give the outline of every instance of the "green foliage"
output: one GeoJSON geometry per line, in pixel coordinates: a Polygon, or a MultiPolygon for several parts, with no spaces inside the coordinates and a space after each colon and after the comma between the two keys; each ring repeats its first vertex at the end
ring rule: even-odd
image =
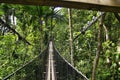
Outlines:
{"type": "MultiPolygon", "coordinates": [[[[39,37],[44,36],[43,34],[40,34],[40,29],[39,31],[40,25],[39,16],[38,12],[39,8],[44,11],[42,14],[43,15],[47,14],[48,11],[49,13],[50,11],[49,7],[41,7],[37,8],[36,6],[27,6],[15,5],[1,4],[0,7],[1,7],[0,11],[0,15],[2,18],[3,19],[8,20],[6,19],[10,18],[5,16],[10,16],[12,15],[18,19],[16,19],[17,25],[13,25],[11,22],[11,19],[9,19],[8,23],[11,23],[8,25],[14,29],[24,38],[32,44],[30,45],[29,45],[22,40],[24,39],[19,38],[17,34],[13,33],[10,29],[8,32],[4,33],[3,29],[0,28],[0,34],[1,32],[0,39],[0,72],[0,79],[1,79],[17,69],[24,64],[28,62],[35,57],[43,50],[46,45],[45,45],[42,43],[40,43],[40,40],[43,39],[39,37]],[[12,12],[13,10],[15,11],[14,13],[12,12]],[[45,10],[47,10],[47,12],[46,12],[45,10]],[[39,45],[43,45],[41,46],[39,45]],[[44,47],[42,48],[40,47],[44,47]]],[[[0,24],[0,26],[5,27],[4,25],[0,24]]],[[[47,39],[46,41],[48,41],[47,39]]]]}
{"type": "MultiPolygon", "coordinates": [[[[116,63],[119,59],[120,53],[119,55],[116,48],[117,46],[117,42],[119,37],[116,35],[119,35],[119,31],[120,32],[118,28],[119,26],[117,25],[120,25],[113,14],[109,13],[108,12],[105,18],[105,25],[109,27],[108,24],[111,25],[110,30],[108,27],[108,29],[110,40],[108,41],[105,40],[105,35],[106,35],[104,31],[103,32],[103,46],[102,44],[103,50],[101,52],[98,69],[97,74],[97,80],[105,80],[109,79],[109,80],[113,79],[117,80],[119,77],[119,67],[116,69],[115,70],[116,63]],[[106,60],[107,60],[108,57],[110,57],[112,62],[111,65],[108,64],[106,60]],[[117,58],[118,60],[116,60],[116,56],[117,58]],[[116,77],[113,76],[116,75],[116,77]]],[[[92,71],[93,61],[94,60],[97,49],[97,44],[98,26],[99,26],[98,22],[95,24],[90,28],[86,32],[84,35],[80,35],[78,39],[74,41],[74,59],[75,67],[77,67],[77,69],[83,72],[89,78],[91,78],[92,71]]],[[[69,35],[68,24],[64,24],[62,23],[59,25],[58,23],[54,30],[55,34],[55,37],[56,45],[59,49],[59,50],[68,61],[70,61],[70,54],[68,53],[69,51],[69,35]]],[[[74,37],[78,35],[80,30],[82,29],[82,28],[87,22],[88,21],[92,20],[92,17],[98,15],[97,12],[93,11],[77,10],[73,9],[72,11],[73,21],[73,25],[74,37]]],[[[62,9],[62,15],[64,15],[68,20],[67,9],[62,9]]]]}
{"type": "MultiPolygon", "coordinates": [[[[41,6],[31,6],[1,4],[0,7],[0,17],[4,20],[24,38],[32,44],[30,45],[29,45],[19,38],[17,34],[14,33],[10,30],[6,31],[6,32],[0,28],[0,79],[1,79],[10,73],[14,71],[24,64],[31,60],[32,59],[36,56],[46,47],[51,35],[51,32],[54,38],[55,45],[59,50],[60,54],[70,62],[69,36],[68,19],[68,15],[67,10],[66,8],[62,8],[59,10],[55,9],[54,12],[51,7],[41,6]],[[16,19],[17,24],[15,25],[11,23],[11,19],[8,18],[12,15],[17,18],[16,19]]],[[[120,32],[119,28],[120,24],[112,13],[106,13],[106,16],[104,21],[104,25],[107,27],[108,31],[109,40],[106,40],[106,33],[104,29],[103,30],[103,37],[102,42],[103,40],[102,46],[103,50],[101,52],[100,56],[99,65],[97,69],[97,80],[118,80],[120,77],[120,66],[119,68],[120,62],[120,54],[117,50],[117,46],[119,46],[119,36],[120,32]],[[108,62],[106,61],[109,60],[108,62]]],[[[99,23],[97,22],[89,28],[85,33],[86,34],[81,34],[74,42],[74,59],[75,67],[82,72],[90,79],[91,77],[92,71],[93,61],[95,57],[97,49],[97,45],[98,41],[97,42],[98,29],[99,23]]],[[[79,33],[80,31],[87,22],[87,21],[91,21],[93,16],[98,16],[97,12],[95,11],[81,10],[72,9],[73,32],[73,36],[76,37],[79,33]]],[[[4,25],[0,24],[0,27],[5,27],[4,25]]]]}

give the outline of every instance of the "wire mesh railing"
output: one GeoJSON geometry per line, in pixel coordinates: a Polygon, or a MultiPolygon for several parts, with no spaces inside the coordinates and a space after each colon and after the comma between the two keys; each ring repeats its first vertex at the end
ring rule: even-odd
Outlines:
{"type": "MultiPolygon", "coordinates": [[[[46,80],[47,71],[46,71],[48,67],[47,63],[48,63],[49,60],[48,59],[49,50],[47,46],[47,49],[45,50],[39,55],[34,59],[32,60],[28,63],[24,65],[20,68],[3,79],[4,80],[46,80]]],[[[53,59],[54,63],[55,74],[57,74],[53,77],[56,77],[55,80],[88,80],[88,78],[79,71],[76,69],[68,62],[63,58],[54,46],[53,47],[53,56],[52,54],[54,61],[53,59]]]]}
{"type": "Polygon", "coordinates": [[[68,61],[63,58],[55,47],[54,48],[54,57],[56,64],[57,80],[90,80],[88,78],[79,71],[72,66],[68,61]]]}
{"type": "Polygon", "coordinates": [[[32,60],[28,63],[24,65],[15,71],[4,78],[3,80],[42,80],[46,77],[45,76],[44,74],[46,73],[44,73],[46,69],[45,67],[47,62],[46,61],[48,50],[48,48],[45,50],[39,55],[34,59],[32,60]]]}

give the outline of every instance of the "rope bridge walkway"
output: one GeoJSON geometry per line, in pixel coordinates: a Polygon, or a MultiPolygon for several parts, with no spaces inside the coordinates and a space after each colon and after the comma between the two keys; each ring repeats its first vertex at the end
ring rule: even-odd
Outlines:
{"type": "Polygon", "coordinates": [[[52,41],[50,41],[49,44],[49,46],[40,54],[34,59],[32,60],[28,63],[24,65],[20,68],[18,69],[14,72],[5,77],[3,80],[88,80],[88,78],[76,69],[68,62],[62,57],[54,46],[52,41]]]}

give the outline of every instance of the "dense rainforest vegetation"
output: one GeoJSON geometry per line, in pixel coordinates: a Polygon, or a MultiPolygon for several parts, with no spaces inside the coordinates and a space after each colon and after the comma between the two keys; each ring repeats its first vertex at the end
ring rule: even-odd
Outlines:
{"type": "Polygon", "coordinates": [[[62,56],[72,64],[80,71],[84,74],[90,79],[95,80],[120,80],[120,14],[115,13],[107,12],[91,26],[84,31],[82,31],[82,30],[86,28],[86,26],[88,26],[92,20],[100,15],[100,12],[97,11],[85,10],[74,9],[60,8],[41,6],[35,6],[17,5],[3,4],[3,2],[0,6],[0,79],[1,79],[17,69],[24,64],[35,58],[38,54],[45,49],[51,36],[54,37],[54,41],[55,45],[58,49],[62,56]],[[82,32],[81,34],[80,32],[81,30],[82,32]],[[79,36],[76,38],[74,37],[79,36]]]}

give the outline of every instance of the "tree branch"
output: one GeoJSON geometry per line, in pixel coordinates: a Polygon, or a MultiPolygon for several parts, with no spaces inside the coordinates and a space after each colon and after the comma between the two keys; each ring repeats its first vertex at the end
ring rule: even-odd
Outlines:
{"type": "Polygon", "coordinates": [[[10,26],[10,25],[6,23],[0,18],[0,23],[2,24],[9,29],[16,34],[18,35],[16,36],[20,37],[18,38],[24,41],[26,43],[30,45],[32,44],[29,42],[19,34],[16,30],[11,27],[10,26]]]}
{"type": "Polygon", "coordinates": [[[118,13],[114,13],[115,16],[120,23],[120,17],[118,13]]]}
{"type": "Polygon", "coordinates": [[[88,29],[89,28],[95,23],[96,23],[99,18],[105,14],[105,12],[102,12],[98,17],[94,17],[92,21],[87,24],[87,27],[86,25],[82,27],[84,28],[80,31],[80,33],[74,38],[73,42],[74,41],[82,34],[86,34],[85,33],[88,29]]]}

